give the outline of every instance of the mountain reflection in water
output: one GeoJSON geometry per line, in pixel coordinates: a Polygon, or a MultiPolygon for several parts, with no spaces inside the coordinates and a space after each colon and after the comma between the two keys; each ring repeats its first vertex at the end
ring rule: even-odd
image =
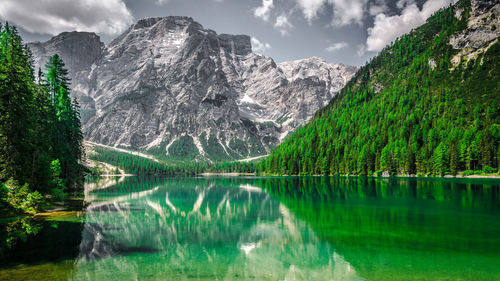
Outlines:
{"type": "Polygon", "coordinates": [[[125,185],[87,192],[88,208],[74,278],[78,280],[153,279],[208,279],[239,280],[243,279],[266,280],[359,280],[356,270],[326,242],[320,240],[306,223],[295,217],[288,208],[259,187],[238,179],[186,179],[149,182],[131,192],[125,185]]]}
{"type": "Polygon", "coordinates": [[[224,177],[168,179],[125,177],[88,182],[85,189],[86,212],[74,217],[73,213],[51,215],[45,219],[22,219],[0,224],[0,280],[291,280],[500,280],[500,181],[487,179],[377,178],[349,177],[224,177]]]}

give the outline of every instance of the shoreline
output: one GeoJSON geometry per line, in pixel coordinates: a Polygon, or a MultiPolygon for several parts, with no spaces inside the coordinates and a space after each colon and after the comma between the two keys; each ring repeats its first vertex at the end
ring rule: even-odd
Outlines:
{"type": "MultiPolygon", "coordinates": [[[[235,176],[233,177],[242,176],[272,176],[277,177],[284,176],[282,177],[295,176],[305,176],[324,177],[322,176],[331,177],[335,176],[354,177],[366,177],[389,178],[440,178],[447,179],[451,178],[462,179],[500,179],[500,175],[454,175],[432,176],[428,176],[424,175],[420,176],[414,175],[408,175],[400,174],[392,176],[384,175],[376,176],[378,175],[360,175],[352,174],[330,175],[315,174],[313,175],[300,175],[296,174],[290,175],[264,174],[260,175],[255,173],[249,173],[227,172],[205,172],[194,175],[197,176],[201,176],[205,177],[214,176],[235,176]]],[[[132,174],[105,174],[101,175],[91,175],[94,177],[133,177],[138,175],[132,174]]]]}
{"type": "Polygon", "coordinates": [[[100,175],[92,175],[90,176],[97,177],[128,177],[137,176],[134,174],[102,174],[100,175]]]}
{"type": "MultiPolygon", "coordinates": [[[[254,173],[238,173],[234,172],[230,173],[218,172],[206,172],[198,174],[194,176],[209,177],[213,176],[218,177],[368,177],[385,179],[392,178],[411,178],[444,179],[496,179],[500,180],[500,175],[458,175],[454,176],[450,175],[438,176],[427,176],[405,175],[399,175],[391,176],[383,175],[379,176],[373,175],[296,175],[258,175],[254,173]]],[[[29,217],[40,218],[56,216],[60,214],[64,216],[64,214],[83,212],[85,208],[83,199],[76,197],[68,197],[64,203],[58,202],[53,202],[50,209],[42,210],[36,213],[20,213],[0,218],[1,221],[17,218],[29,217]]],[[[97,177],[109,178],[114,177],[131,177],[137,175],[131,174],[108,174],[104,175],[93,175],[97,177]]]]}
{"type": "Polygon", "coordinates": [[[263,175],[266,176],[300,176],[329,177],[333,177],[337,176],[344,177],[362,177],[385,178],[425,178],[448,179],[500,179],[500,176],[481,175],[459,176],[461,175],[455,176],[446,175],[444,176],[423,176],[403,175],[387,176],[367,175],[263,175]]]}
{"type": "Polygon", "coordinates": [[[202,173],[196,175],[198,176],[205,176],[203,177],[212,176],[258,176],[254,173],[241,173],[233,172],[229,173],[219,172],[206,172],[202,173]]]}
{"type": "Polygon", "coordinates": [[[0,221],[20,219],[30,217],[34,219],[45,219],[60,216],[69,216],[80,213],[84,212],[86,207],[84,203],[84,198],[77,196],[68,196],[64,202],[52,202],[49,208],[33,213],[20,213],[12,214],[12,216],[1,217],[0,221]]]}
{"type": "Polygon", "coordinates": [[[474,175],[462,176],[464,175],[452,176],[446,175],[441,178],[479,178],[500,179],[500,174],[499,176],[489,175],[474,175]]]}
{"type": "Polygon", "coordinates": [[[430,178],[453,179],[500,179],[500,175],[470,175],[464,176],[465,175],[460,175],[452,176],[454,175],[435,176],[431,176],[401,175],[397,175],[391,176],[383,175],[379,176],[375,175],[357,175],[353,174],[331,175],[323,175],[319,174],[309,175],[300,175],[296,174],[292,175],[288,175],[264,174],[260,175],[253,173],[229,173],[219,172],[217,173],[211,172],[197,174],[200,176],[253,176],[260,177],[258,176],[282,177],[291,177],[289,176],[298,177],[303,177],[301,176],[310,177],[333,177],[337,176],[344,177],[362,177],[385,178],[430,178]]]}

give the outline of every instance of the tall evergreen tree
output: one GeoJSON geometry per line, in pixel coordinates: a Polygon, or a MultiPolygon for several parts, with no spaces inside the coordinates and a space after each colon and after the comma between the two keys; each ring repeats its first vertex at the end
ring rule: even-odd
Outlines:
{"type": "Polygon", "coordinates": [[[45,77],[45,85],[52,99],[57,117],[57,124],[58,132],[56,142],[56,154],[60,156],[61,166],[69,187],[73,187],[77,181],[81,170],[80,163],[83,152],[83,136],[81,128],[78,104],[76,100],[72,101],[69,95],[70,90],[69,85],[68,71],[65,69],[65,65],[62,59],[56,54],[51,57],[46,65],[47,73],[45,77]]]}
{"type": "Polygon", "coordinates": [[[23,182],[31,175],[30,165],[34,148],[34,135],[35,137],[33,114],[35,110],[34,106],[33,91],[35,87],[31,59],[28,54],[27,47],[23,45],[22,40],[15,27],[7,24],[1,28],[0,35],[0,180],[4,181],[10,178],[23,182]]]}
{"type": "MultiPolygon", "coordinates": [[[[421,173],[439,175],[451,173],[456,174],[465,170],[497,171],[499,167],[500,129],[500,102],[498,98],[500,74],[500,43],[497,39],[475,59],[456,65],[451,58],[460,54],[460,50],[454,49],[448,42],[456,35],[466,31],[471,9],[470,1],[460,0],[457,4],[437,11],[425,24],[405,35],[383,49],[379,54],[358,70],[356,74],[326,107],[319,110],[307,125],[300,128],[273,151],[262,166],[267,173],[280,174],[282,159],[287,159],[292,152],[296,154],[301,174],[318,173],[318,164],[330,163],[330,173],[351,174],[365,174],[371,171],[412,174],[421,173]],[[435,65],[434,61],[439,61],[439,67],[435,65]]],[[[326,168],[320,171],[326,175],[326,168]]]]}
{"type": "Polygon", "coordinates": [[[67,186],[74,187],[81,177],[82,139],[81,127],[78,111],[78,104],[69,98],[69,82],[63,61],[57,56],[53,57],[49,63],[49,72],[44,80],[44,74],[39,70],[36,80],[33,68],[33,61],[30,50],[23,43],[15,27],[6,24],[5,26],[0,25],[0,187],[7,187],[8,192],[0,192],[0,205],[5,206],[4,202],[16,209],[34,211],[38,201],[43,199],[42,194],[52,193],[53,197],[63,198],[63,189],[67,186]]]}

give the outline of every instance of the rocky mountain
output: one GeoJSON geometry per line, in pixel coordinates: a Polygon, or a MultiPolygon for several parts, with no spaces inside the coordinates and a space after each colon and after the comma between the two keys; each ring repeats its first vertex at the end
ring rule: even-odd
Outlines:
{"type": "Polygon", "coordinates": [[[44,43],[30,43],[38,65],[42,65],[52,53],[60,53],[72,74],[73,94],[79,99],[85,138],[90,141],[112,146],[144,151],[152,154],[185,159],[201,158],[215,160],[239,159],[266,154],[283,140],[287,134],[306,122],[318,109],[326,105],[355,73],[356,67],[330,63],[314,58],[277,64],[272,58],[253,53],[249,36],[220,34],[208,29],[188,17],[145,18],[133,25],[121,35],[104,47],[97,35],[90,33],[63,33],[44,43]]]}
{"type": "Polygon", "coordinates": [[[75,79],[77,73],[90,69],[91,65],[99,59],[105,48],[104,43],[100,42],[100,37],[94,33],[84,32],[64,32],[43,43],[39,42],[29,43],[29,46],[35,60],[35,68],[44,70],[44,65],[52,55],[56,53],[61,56],[70,72],[69,73],[71,79],[75,79]]]}
{"type": "MultiPolygon", "coordinates": [[[[500,5],[498,1],[478,0],[472,0],[470,10],[471,15],[467,21],[467,26],[463,31],[453,35],[449,40],[449,44],[455,49],[460,51],[451,58],[454,67],[455,67],[462,63],[477,59],[481,55],[498,42],[498,38],[500,34],[500,5]]],[[[462,19],[462,14],[465,8],[455,8],[455,15],[457,19],[462,19]]]]}

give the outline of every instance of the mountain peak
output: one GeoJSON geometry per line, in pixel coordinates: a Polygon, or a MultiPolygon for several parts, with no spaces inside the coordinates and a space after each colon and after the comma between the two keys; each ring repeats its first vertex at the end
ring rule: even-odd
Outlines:
{"type": "Polygon", "coordinates": [[[219,34],[218,37],[221,47],[232,53],[239,55],[246,55],[252,52],[251,37],[247,35],[237,35],[223,34],[219,34]]]}
{"type": "MultiPolygon", "coordinates": [[[[87,140],[112,146],[138,149],[175,158],[222,160],[244,158],[265,155],[273,148],[292,130],[306,122],[313,113],[329,101],[353,74],[342,68],[337,69],[317,57],[303,67],[295,65],[298,70],[296,76],[304,79],[292,79],[283,73],[271,58],[252,53],[251,36],[243,35],[217,34],[189,17],[169,16],[142,19],[131,26],[99,52],[97,58],[85,56],[71,57],[71,50],[94,50],[69,40],[62,40],[67,46],[50,45],[50,49],[34,53],[36,58],[62,51],[64,59],[71,73],[78,73],[72,78],[73,94],[80,101],[82,122],[87,140]]],[[[67,38],[74,33],[60,34],[60,38],[67,38]]]]}
{"type": "Polygon", "coordinates": [[[57,39],[60,38],[84,38],[86,37],[94,39],[100,40],[100,36],[93,32],[77,31],[71,31],[67,32],[63,32],[55,36],[53,36],[51,40],[57,39]]]}
{"type": "Polygon", "coordinates": [[[101,56],[104,49],[104,43],[100,41],[100,36],[93,32],[87,32],[74,31],[70,32],[63,32],[53,37],[49,40],[45,42],[34,42],[28,44],[32,52],[35,59],[35,69],[41,68],[43,69],[50,56],[57,54],[63,59],[67,67],[70,71],[70,77],[73,79],[78,72],[87,69],[101,56]]]}
{"type": "Polygon", "coordinates": [[[65,44],[65,42],[70,41],[77,41],[81,40],[94,41],[98,43],[101,42],[100,37],[100,36],[93,32],[77,31],[71,31],[67,32],[63,32],[56,35],[50,38],[48,41],[44,42],[37,41],[28,43],[31,45],[37,45],[39,46],[44,45],[59,44],[57,43],[65,44]]]}
{"type": "Polygon", "coordinates": [[[142,44],[150,44],[153,40],[157,46],[165,45],[166,48],[173,47],[169,52],[184,49],[180,46],[186,44],[193,48],[197,48],[203,45],[209,46],[208,49],[216,49],[221,48],[227,53],[238,55],[247,55],[252,53],[252,49],[250,36],[244,35],[217,34],[214,30],[206,29],[201,25],[190,17],[182,16],[168,16],[166,17],[144,18],[133,24],[130,28],[117,38],[110,43],[108,47],[113,48],[118,45],[130,46],[132,42],[138,46],[142,44]]]}
{"type": "Polygon", "coordinates": [[[138,21],[134,24],[132,25],[133,29],[148,28],[153,26],[160,22],[161,22],[178,25],[181,26],[186,26],[190,24],[195,23],[200,24],[196,22],[190,17],[184,16],[167,16],[165,17],[152,17],[144,18],[138,21]]]}

